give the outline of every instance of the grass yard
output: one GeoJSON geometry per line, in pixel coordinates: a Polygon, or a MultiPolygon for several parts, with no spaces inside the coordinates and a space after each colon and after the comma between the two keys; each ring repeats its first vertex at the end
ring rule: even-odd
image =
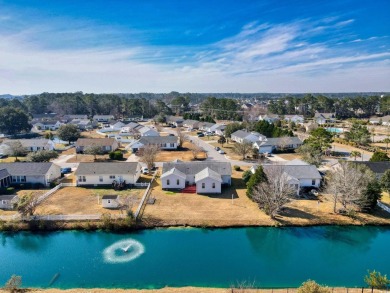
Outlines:
{"type": "Polygon", "coordinates": [[[103,138],[106,136],[102,135],[101,135],[97,133],[96,134],[96,130],[93,130],[89,131],[85,131],[81,132],[81,137],[84,138],[103,138]]]}
{"type": "Polygon", "coordinates": [[[131,202],[133,205],[132,209],[135,211],[145,190],[146,189],[133,189],[121,191],[115,191],[111,189],[89,188],[75,187],[66,187],[60,189],[43,202],[37,209],[36,214],[41,215],[70,214],[99,214],[104,213],[119,214],[122,212],[118,210],[112,210],[106,209],[101,206],[101,197],[104,195],[109,195],[118,194],[122,197],[131,197],[131,202]],[[99,198],[99,204],[97,203],[99,198]]]}
{"type": "MultiPolygon", "coordinates": [[[[194,145],[190,142],[184,142],[183,145],[184,150],[161,151],[158,155],[157,157],[157,161],[162,162],[169,162],[174,160],[177,159],[184,161],[192,161],[194,160],[193,155],[191,151],[192,146],[194,145]]],[[[203,152],[197,155],[198,160],[199,159],[203,159],[207,158],[207,154],[203,152]]]]}
{"type": "Polygon", "coordinates": [[[242,160],[242,156],[234,153],[233,150],[235,143],[230,142],[228,143],[223,144],[223,148],[220,143],[214,142],[213,142],[209,144],[215,147],[219,147],[225,151],[228,158],[232,160],[242,160]]]}
{"type": "Polygon", "coordinates": [[[302,157],[302,156],[296,153],[287,153],[283,154],[275,154],[279,157],[283,159],[288,161],[296,159],[301,159],[302,157]]]}

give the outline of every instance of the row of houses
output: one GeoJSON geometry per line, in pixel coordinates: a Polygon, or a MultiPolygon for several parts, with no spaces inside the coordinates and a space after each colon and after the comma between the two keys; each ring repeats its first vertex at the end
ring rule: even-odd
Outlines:
{"type": "Polygon", "coordinates": [[[249,142],[253,144],[253,147],[259,150],[259,153],[271,153],[277,150],[296,149],[304,143],[297,137],[288,137],[268,138],[261,134],[257,132],[250,132],[243,130],[239,130],[231,134],[231,139],[238,143],[249,142]]]}

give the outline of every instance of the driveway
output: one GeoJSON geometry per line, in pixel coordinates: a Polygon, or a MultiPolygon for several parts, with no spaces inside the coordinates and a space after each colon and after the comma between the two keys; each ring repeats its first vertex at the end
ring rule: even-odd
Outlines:
{"type": "Polygon", "coordinates": [[[62,155],[60,156],[56,159],[52,161],[54,163],[62,168],[71,168],[73,172],[78,167],[79,163],[67,163],[67,161],[75,156],[74,154],[72,155],[62,155]]]}

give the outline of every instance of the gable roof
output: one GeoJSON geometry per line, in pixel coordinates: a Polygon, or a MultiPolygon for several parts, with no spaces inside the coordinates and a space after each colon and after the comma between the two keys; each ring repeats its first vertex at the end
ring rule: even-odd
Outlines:
{"type": "Polygon", "coordinates": [[[299,159],[295,159],[290,161],[289,161],[284,165],[294,165],[292,166],[301,165],[310,165],[310,164],[299,159]]]}
{"type": "Polygon", "coordinates": [[[14,140],[8,139],[3,142],[6,144],[19,141],[23,147],[27,148],[30,147],[47,147],[48,144],[52,142],[48,139],[16,139],[14,140]]]}
{"type": "Polygon", "coordinates": [[[182,172],[180,171],[176,168],[172,168],[172,169],[162,174],[161,177],[162,178],[166,177],[170,175],[174,175],[184,178],[186,178],[186,175],[182,172]]]}
{"type": "Polygon", "coordinates": [[[216,181],[221,182],[222,182],[222,180],[221,175],[214,171],[208,167],[206,167],[206,168],[199,172],[195,175],[195,182],[197,182],[206,178],[210,178],[216,181]]]}
{"type": "Polygon", "coordinates": [[[119,195],[103,195],[102,198],[103,200],[107,199],[105,200],[115,200],[119,198],[119,195]]]}
{"type": "Polygon", "coordinates": [[[286,145],[295,144],[302,144],[302,141],[297,137],[280,137],[276,138],[267,138],[267,140],[262,142],[257,142],[257,145],[260,146],[280,146],[282,142],[286,145]]]}
{"type": "Polygon", "coordinates": [[[138,142],[144,145],[154,144],[171,143],[178,143],[178,137],[176,136],[144,136],[139,139],[138,142]]]}
{"type": "Polygon", "coordinates": [[[243,139],[249,135],[249,132],[242,130],[238,130],[234,132],[230,135],[233,136],[235,136],[243,139]]]}
{"type": "Polygon", "coordinates": [[[263,165],[264,170],[266,173],[267,169],[269,169],[275,166],[280,166],[284,172],[292,178],[299,179],[320,179],[322,178],[317,168],[313,165],[263,165]]]}
{"type": "Polygon", "coordinates": [[[80,147],[80,146],[84,147],[93,145],[102,146],[111,146],[114,144],[115,140],[114,138],[79,138],[76,142],[76,147],[80,147]]]}
{"type": "Polygon", "coordinates": [[[8,169],[0,169],[0,180],[6,178],[10,176],[10,175],[7,170],[8,169]]]}
{"type": "Polygon", "coordinates": [[[314,118],[322,118],[324,119],[335,118],[335,113],[324,113],[316,112],[314,118]]]}
{"type": "Polygon", "coordinates": [[[127,174],[136,175],[139,164],[138,162],[108,162],[86,163],[81,162],[79,165],[74,175],[94,175],[92,174],[101,175],[110,175],[127,174]]]}
{"type": "Polygon", "coordinates": [[[232,173],[231,166],[230,162],[205,161],[201,162],[173,162],[163,163],[162,173],[168,172],[173,168],[177,169],[181,172],[187,175],[194,175],[198,173],[206,168],[209,168],[217,173],[222,176],[227,175],[231,175],[232,173]]]}
{"type": "Polygon", "coordinates": [[[3,200],[12,201],[15,197],[18,198],[18,195],[14,194],[10,195],[0,195],[0,201],[3,200]]]}
{"type": "MultiPolygon", "coordinates": [[[[0,163],[0,169],[6,169],[8,173],[12,176],[21,175],[25,176],[46,175],[49,170],[53,164],[54,163],[48,162],[15,162],[13,163],[0,163]]],[[[60,167],[56,165],[59,169],[60,167]]]]}

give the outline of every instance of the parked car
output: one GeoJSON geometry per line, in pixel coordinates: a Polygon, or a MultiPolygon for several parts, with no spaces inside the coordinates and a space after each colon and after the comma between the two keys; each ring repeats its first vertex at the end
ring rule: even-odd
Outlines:
{"type": "Polygon", "coordinates": [[[149,169],[147,167],[143,167],[142,169],[142,173],[145,174],[149,174],[149,169]]]}
{"type": "Polygon", "coordinates": [[[201,133],[196,136],[200,137],[204,137],[204,135],[205,134],[201,133]]]}
{"type": "Polygon", "coordinates": [[[200,132],[195,133],[198,134],[196,135],[202,134],[204,133],[200,131],[200,132]]]}
{"type": "Polygon", "coordinates": [[[176,136],[173,134],[168,134],[168,136],[176,136]]]}
{"type": "Polygon", "coordinates": [[[72,172],[71,168],[69,167],[63,167],[65,168],[61,168],[61,174],[68,174],[72,172]]]}
{"type": "Polygon", "coordinates": [[[221,154],[227,154],[223,151],[225,150],[220,149],[218,152],[221,154]]]}
{"type": "Polygon", "coordinates": [[[0,159],[7,158],[8,156],[9,155],[1,154],[0,155],[0,159]]]}
{"type": "Polygon", "coordinates": [[[176,126],[174,125],[172,125],[171,128],[176,128],[176,126]]]}
{"type": "Polygon", "coordinates": [[[218,147],[215,147],[215,150],[218,151],[220,150],[220,147],[216,146],[218,147]]]}

